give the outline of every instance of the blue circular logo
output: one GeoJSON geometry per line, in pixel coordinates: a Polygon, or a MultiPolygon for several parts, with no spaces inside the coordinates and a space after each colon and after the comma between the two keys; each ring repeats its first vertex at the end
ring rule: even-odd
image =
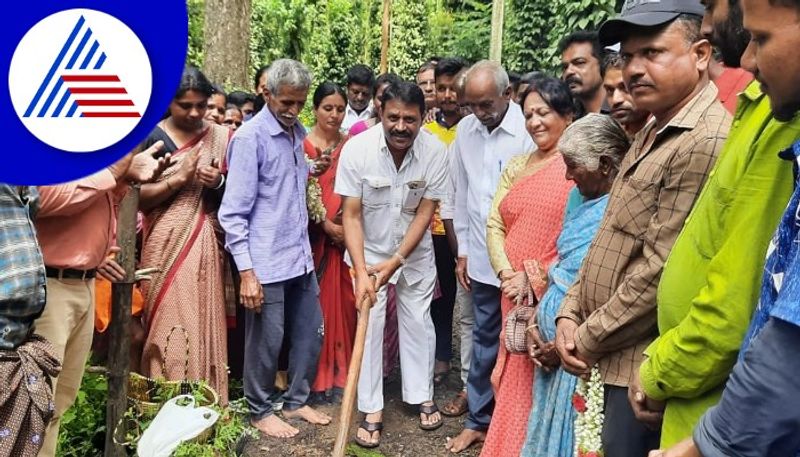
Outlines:
{"type": "Polygon", "coordinates": [[[6,148],[4,166],[0,167],[0,181],[12,184],[39,185],[69,181],[91,174],[113,163],[132,150],[146,137],[165,112],[173,96],[184,65],[188,36],[186,3],[181,0],[154,1],[144,0],[134,3],[99,1],[65,2],[46,2],[39,0],[18,11],[2,30],[1,57],[8,74],[8,88],[0,105],[0,120],[9,134],[10,147],[6,148]]]}

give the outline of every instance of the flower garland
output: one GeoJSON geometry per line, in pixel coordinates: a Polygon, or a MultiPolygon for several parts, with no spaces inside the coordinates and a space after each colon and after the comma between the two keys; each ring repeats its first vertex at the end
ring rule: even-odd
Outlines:
{"type": "Polygon", "coordinates": [[[573,406],[577,413],[575,423],[575,457],[603,457],[601,437],[603,422],[603,383],[597,366],[592,368],[589,381],[579,379],[572,400],[573,406]]]}
{"type": "MultiPolygon", "coordinates": [[[[309,174],[306,190],[306,201],[310,219],[316,223],[320,223],[324,221],[326,217],[326,209],[322,201],[322,192],[321,187],[317,178],[309,174]]],[[[305,154],[306,163],[307,162],[310,169],[310,173],[314,173],[316,165],[315,161],[305,154]]]]}

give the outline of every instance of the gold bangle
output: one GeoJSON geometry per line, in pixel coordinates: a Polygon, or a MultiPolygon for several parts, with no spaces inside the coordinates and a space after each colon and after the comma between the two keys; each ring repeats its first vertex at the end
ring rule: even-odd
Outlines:
{"type": "Polygon", "coordinates": [[[534,328],[538,328],[538,324],[532,324],[528,326],[525,329],[526,333],[529,329],[534,328]]]}
{"type": "Polygon", "coordinates": [[[173,190],[172,186],[171,186],[169,181],[169,177],[165,180],[168,190],[172,191],[173,190]]]}

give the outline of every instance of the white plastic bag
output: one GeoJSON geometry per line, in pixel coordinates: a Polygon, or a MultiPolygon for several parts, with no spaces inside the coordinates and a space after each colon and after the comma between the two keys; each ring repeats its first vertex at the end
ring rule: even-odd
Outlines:
{"type": "Polygon", "coordinates": [[[142,457],[169,457],[181,442],[194,438],[213,425],[219,419],[219,413],[207,407],[195,407],[195,399],[189,395],[180,395],[165,403],[142,436],[137,447],[137,456],[142,457]],[[177,404],[181,399],[187,402],[186,406],[181,406],[177,404]]]}

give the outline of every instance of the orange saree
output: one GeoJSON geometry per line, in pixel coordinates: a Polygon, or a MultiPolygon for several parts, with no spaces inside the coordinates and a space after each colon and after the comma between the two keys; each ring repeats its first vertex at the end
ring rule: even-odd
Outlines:
{"type": "MultiPolygon", "coordinates": [[[[504,248],[507,257],[515,271],[524,271],[523,260],[537,259],[546,270],[557,257],[556,241],[562,229],[566,200],[573,183],[565,179],[566,168],[560,155],[555,155],[532,174],[517,179],[501,202],[499,208],[506,234],[504,248]]],[[[492,382],[495,392],[495,407],[481,456],[516,456],[520,454],[527,431],[527,420],[532,404],[534,365],[526,354],[508,354],[503,343],[505,319],[515,304],[504,295],[501,299],[502,327],[497,361],[492,374],[492,382]]]]}

